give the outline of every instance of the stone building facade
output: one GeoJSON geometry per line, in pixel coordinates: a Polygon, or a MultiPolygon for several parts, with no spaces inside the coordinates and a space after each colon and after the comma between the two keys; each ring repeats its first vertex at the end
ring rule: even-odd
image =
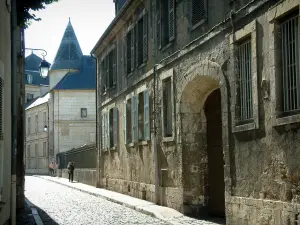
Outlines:
{"type": "Polygon", "coordinates": [[[300,105],[299,42],[299,0],[276,1],[272,0],[200,1],[170,0],[144,1],[128,0],[99,40],[92,52],[98,59],[97,98],[99,124],[98,185],[116,191],[155,202],[162,205],[174,208],[184,213],[199,216],[225,216],[227,224],[233,225],[248,224],[282,224],[287,225],[297,223],[300,209],[299,194],[299,139],[300,105]]]}
{"type": "Polygon", "coordinates": [[[49,155],[48,147],[49,143],[48,131],[49,123],[49,107],[48,103],[50,96],[49,92],[48,93],[34,100],[29,102],[25,105],[26,125],[25,147],[25,151],[24,158],[25,156],[26,173],[31,174],[48,174],[48,167],[50,160],[52,160],[53,156],[49,155]],[[46,126],[47,130],[44,129],[46,126]]]}

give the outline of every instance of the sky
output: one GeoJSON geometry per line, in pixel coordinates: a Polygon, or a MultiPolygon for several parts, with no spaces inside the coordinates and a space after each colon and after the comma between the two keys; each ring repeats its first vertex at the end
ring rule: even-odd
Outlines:
{"type": "MultiPolygon", "coordinates": [[[[35,48],[47,50],[47,55],[45,59],[52,64],[54,59],[66,27],[70,16],[71,23],[73,27],[83,53],[84,55],[89,55],[91,51],[101,36],[115,16],[115,10],[113,0],[59,0],[58,2],[47,5],[45,9],[33,13],[38,17],[41,18],[41,21],[32,21],[32,24],[25,31],[25,48],[35,48]]],[[[32,53],[30,50],[26,50],[26,56],[32,53]]],[[[33,52],[41,57],[41,52],[37,51],[33,52]]]]}

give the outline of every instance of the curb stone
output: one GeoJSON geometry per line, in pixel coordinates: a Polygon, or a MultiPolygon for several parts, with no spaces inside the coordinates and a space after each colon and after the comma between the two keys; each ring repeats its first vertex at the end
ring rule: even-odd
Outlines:
{"type": "MultiPolygon", "coordinates": [[[[179,223],[174,223],[162,218],[158,216],[154,213],[146,210],[142,208],[137,207],[112,198],[95,193],[90,191],[84,190],[80,188],[67,185],[68,184],[61,183],[57,181],[50,179],[45,178],[40,176],[34,175],[32,176],[42,179],[68,187],[72,189],[76,190],[92,195],[96,197],[100,197],[101,198],[115,203],[134,210],[149,216],[151,216],[160,220],[170,225],[176,225],[179,223]]],[[[44,225],[42,224],[36,224],[39,225],[44,225]]]]}
{"type": "Polygon", "coordinates": [[[29,202],[27,198],[25,198],[25,202],[29,207],[30,208],[35,221],[35,224],[38,225],[43,225],[43,222],[40,217],[38,213],[38,210],[29,202]]]}

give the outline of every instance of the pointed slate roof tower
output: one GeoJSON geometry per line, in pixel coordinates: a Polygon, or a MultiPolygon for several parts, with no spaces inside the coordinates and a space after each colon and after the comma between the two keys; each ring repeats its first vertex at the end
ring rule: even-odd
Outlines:
{"type": "Polygon", "coordinates": [[[69,21],[60,44],[59,48],[56,54],[54,61],[52,65],[51,70],[70,69],[80,69],[81,67],[81,59],[83,55],[82,51],[79,44],[73,28],[69,17],[69,21]]]}

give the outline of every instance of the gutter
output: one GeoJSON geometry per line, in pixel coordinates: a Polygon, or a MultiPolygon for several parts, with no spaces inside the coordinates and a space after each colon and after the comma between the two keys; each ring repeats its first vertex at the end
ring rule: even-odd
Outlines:
{"type": "Polygon", "coordinates": [[[95,97],[96,105],[95,103],[96,115],[96,146],[96,150],[98,158],[99,164],[97,161],[97,166],[99,166],[98,171],[99,175],[98,176],[97,182],[100,181],[100,167],[101,151],[98,145],[98,74],[97,76],[98,70],[98,61],[96,57],[91,53],[91,57],[95,59],[96,63],[95,70],[95,78],[96,82],[95,97]]]}
{"type": "Polygon", "coordinates": [[[116,25],[123,15],[128,8],[129,6],[134,0],[127,0],[124,4],[120,11],[119,12],[116,16],[112,21],[108,27],[104,32],[94,47],[91,52],[91,55],[95,53],[96,50],[103,41],[108,35],[114,26],[116,25]]]}
{"type": "Polygon", "coordinates": [[[17,5],[16,0],[12,0],[11,3],[12,10],[11,13],[11,128],[12,126],[11,133],[11,199],[10,222],[11,225],[16,225],[16,166],[17,144],[17,50],[16,46],[17,40],[17,5]]]}

